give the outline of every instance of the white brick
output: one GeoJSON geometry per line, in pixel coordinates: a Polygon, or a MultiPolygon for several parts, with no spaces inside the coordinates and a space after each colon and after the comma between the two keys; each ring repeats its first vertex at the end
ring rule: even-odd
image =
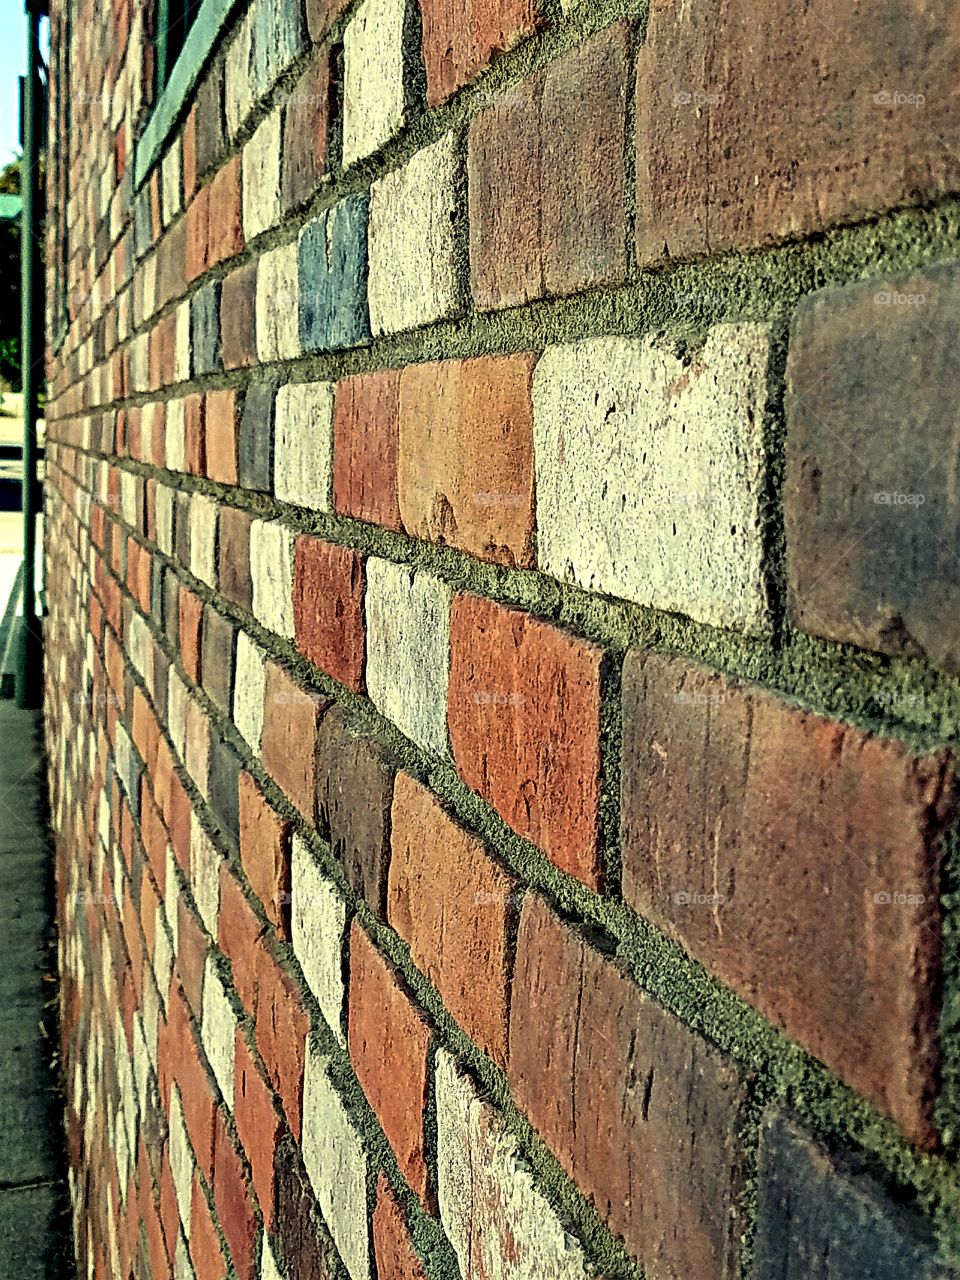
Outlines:
{"type": "Polygon", "coordinates": [[[506,1131],[501,1117],[491,1105],[482,1101],[470,1080],[459,1072],[452,1056],[442,1049],[437,1056],[436,1079],[439,1208],[443,1226],[456,1252],[462,1275],[482,1275],[490,1280],[586,1280],[584,1257],[579,1244],[566,1232],[519,1153],[517,1141],[506,1131]]]}
{"type": "Polygon", "coordinates": [[[223,1096],[229,1108],[233,1109],[234,1091],[235,1039],[238,1021],[227,995],[212,956],[208,955],[206,960],[203,990],[201,1034],[205,1052],[223,1096]]]}
{"type": "Polygon", "coordinates": [[[179,1087],[174,1083],[171,1087],[171,1096],[169,1126],[169,1155],[172,1178],[185,1234],[189,1240],[190,1234],[190,1212],[193,1174],[193,1162],[183,1115],[179,1087]]]}
{"type": "Polygon", "coordinates": [[[165,429],[165,469],[177,472],[183,471],[184,461],[185,420],[184,411],[184,402],[181,398],[167,402],[165,429]]]}
{"type": "Polygon", "coordinates": [[[169,556],[173,554],[173,507],[174,493],[172,489],[165,485],[158,483],[155,490],[155,514],[157,533],[157,544],[162,552],[169,556]]]}
{"type": "Polygon", "coordinates": [[[327,1060],[308,1043],[304,1077],[302,1151],[306,1170],[333,1240],[352,1280],[370,1280],[370,1266],[366,1204],[367,1188],[367,1169],[362,1139],[351,1124],[343,1103],[327,1075],[327,1060]]]}
{"type": "Polygon", "coordinates": [[[202,494],[193,494],[190,503],[190,572],[208,586],[214,586],[216,581],[215,555],[218,506],[214,499],[202,494]]]}
{"type": "Polygon", "coordinates": [[[195,1275],[183,1236],[178,1236],[175,1259],[175,1280],[195,1280],[195,1275]]]}
{"type": "Polygon", "coordinates": [[[294,638],[293,595],[294,535],[292,531],[276,522],[254,520],[251,527],[250,544],[251,574],[253,585],[253,614],[263,626],[286,638],[294,638]]]}
{"type": "Polygon", "coordinates": [[[282,1280],[274,1255],[265,1232],[262,1238],[261,1262],[260,1269],[260,1280],[282,1280]]]}
{"type": "Polygon", "coordinates": [[[451,587],[431,574],[371,556],[367,563],[367,586],[365,600],[367,628],[367,690],[376,707],[418,745],[444,754],[448,753],[447,716],[451,587]]]}
{"type": "Polygon", "coordinates": [[[546,572],[589,589],[722,626],[734,626],[756,634],[765,630],[767,611],[762,575],[761,501],[764,483],[763,423],[769,340],[767,329],[757,324],[728,324],[712,328],[701,351],[686,359],[653,338],[604,337],[546,350],[536,367],[533,390],[539,565],[546,572]]]}
{"type": "Polygon", "coordinates": [[[256,289],[256,325],[258,358],[262,361],[294,358],[301,353],[299,331],[299,278],[297,241],[263,253],[258,263],[256,289]]]}
{"type": "Polygon", "coordinates": [[[405,0],[365,0],[344,33],[343,162],[346,166],[375,152],[393,137],[404,124],[403,39],[405,0]]]}
{"type": "Polygon", "coordinates": [[[177,860],[171,845],[167,845],[166,851],[165,882],[163,890],[162,910],[172,937],[173,947],[176,953],[179,949],[179,913],[180,885],[177,867],[177,860]]]}
{"type": "Polygon", "coordinates": [[[281,215],[280,196],[281,122],[280,109],[278,108],[264,119],[242,151],[243,228],[245,240],[249,241],[278,223],[281,215]]]}
{"type": "Polygon", "coordinates": [[[225,118],[230,139],[234,139],[252,110],[253,100],[251,66],[254,9],[249,8],[239,26],[236,36],[228,48],[225,63],[225,118]]]}
{"type": "Polygon", "coordinates": [[[253,751],[259,752],[263,725],[265,682],[265,662],[263,653],[256,644],[243,630],[238,633],[236,664],[236,673],[233,702],[233,717],[237,729],[253,751]]]}
{"type": "Polygon", "coordinates": [[[162,212],[163,224],[165,228],[181,210],[183,194],[181,148],[180,138],[178,136],[168,150],[163,158],[161,174],[162,212]]]}
{"type": "MultiPolygon", "coordinates": [[[[191,859],[190,864],[192,889],[197,908],[204,925],[210,935],[216,938],[219,906],[219,881],[221,866],[221,858],[209,836],[200,824],[196,814],[191,815],[191,859]]],[[[240,640],[244,638],[240,632],[240,640]]]]}
{"type": "Polygon", "coordinates": [[[274,457],[274,492],[278,499],[316,510],[329,511],[332,507],[333,387],[330,382],[288,384],[281,387],[276,396],[274,457]]]}
{"type": "Polygon", "coordinates": [[[406,165],[382,178],[372,186],[369,228],[369,271],[368,294],[371,325],[375,334],[391,333],[416,327],[458,314],[462,307],[457,271],[454,219],[457,164],[454,138],[452,132],[413,156],[406,165]]]}
{"type": "Polygon", "coordinates": [[[341,1026],[344,997],[342,958],[347,908],[331,882],[327,879],[301,836],[294,834],[292,846],[291,897],[292,945],[306,980],[317,1001],[324,1019],[340,1040],[344,1040],[341,1026]]]}

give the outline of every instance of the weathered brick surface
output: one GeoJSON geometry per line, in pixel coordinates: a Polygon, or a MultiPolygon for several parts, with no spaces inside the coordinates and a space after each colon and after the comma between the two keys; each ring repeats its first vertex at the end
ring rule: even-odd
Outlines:
{"type": "Polygon", "coordinates": [[[329,50],[323,48],[316,51],[291,92],[286,105],[282,152],[281,197],[283,211],[288,212],[309,200],[316,191],[326,170],[328,139],[330,90],[330,67],[329,50]]]}
{"type": "Polygon", "coordinates": [[[419,745],[444,754],[447,750],[446,702],[449,662],[450,588],[435,576],[371,556],[366,562],[367,687],[373,703],[419,745]]]}
{"type": "Polygon", "coordinates": [[[295,552],[294,587],[295,640],[299,650],[326,673],[357,692],[363,689],[365,637],[362,604],[364,589],[363,561],[351,548],[338,547],[307,535],[297,539],[295,552]]]}
{"type": "Polygon", "coordinates": [[[960,586],[955,549],[960,515],[947,461],[953,455],[953,417],[950,406],[955,369],[954,351],[960,332],[960,277],[952,265],[816,294],[806,301],[795,319],[788,368],[788,466],[785,507],[792,616],[808,632],[892,654],[922,654],[951,673],[960,672],[960,586]],[[904,423],[921,412],[923,429],[904,432],[904,423]]]}
{"type": "Polygon", "coordinates": [[[514,911],[515,881],[490,855],[480,840],[458,827],[428,790],[404,773],[397,774],[392,814],[391,857],[388,886],[388,921],[410,947],[411,957],[438,989],[456,1020],[496,1061],[503,1063],[507,1050],[508,991],[510,986],[509,937],[514,911]]]}
{"type": "Polygon", "coordinates": [[[421,151],[400,168],[379,179],[372,187],[369,216],[369,320],[375,335],[410,329],[459,314],[461,306],[454,221],[457,152],[454,134],[448,134],[421,151]]]}
{"type": "Polygon", "coordinates": [[[469,134],[470,252],[473,296],[481,308],[501,307],[596,286],[621,283],[626,276],[624,167],[628,26],[620,22],[557,61],[544,73],[525,82],[472,121],[469,134]]]}
{"type": "Polygon", "coordinates": [[[332,484],[332,430],[333,388],[328,382],[290,384],[279,388],[275,408],[274,463],[274,492],[279,499],[319,510],[329,510],[332,484]]]}
{"type": "Polygon", "coordinates": [[[248,773],[241,773],[239,783],[240,856],[244,871],[254,892],[260,900],[268,918],[276,927],[280,936],[289,936],[290,852],[290,824],[282,819],[269,804],[254,779],[248,773]]]}
{"type": "Polygon", "coordinates": [[[384,370],[343,379],[336,385],[334,409],[333,480],[334,509],[339,513],[396,530],[401,528],[398,486],[399,412],[399,371],[384,370]]]}
{"type": "Polygon", "coordinates": [[[329,837],[331,850],[340,863],[348,882],[381,919],[386,915],[387,874],[390,854],[391,810],[397,763],[387,748],[375,739],[358,736],[352,732],[341,709],[333,706],[323,720],[320,730],[318,774],[318,816],[329,837]]]}
{"type": "Polygon", "coordinates": [[[531,383],[533,360],[529,355],[412,365],[401,373],[399,399],[398,487],[400,512],[405,529],[412,534],[462,548],[482,558],[527,567],[533,565],[534,477],[531,383]]]}
{"type": "Polygon", "coordinates": [[[691,256],[798,236],[881,209],[957,189],[958,122],[948,105],[947,89],[957,72],[958,13],[950,3],[926,8],[900,37],[894,34],[882,4],[815,13],[793,0],[779,0],[759,13],[751,4],[731,0],[715,13],[687,11],[665,3],[654,6],[637,65],[637,252],[642,263],[691,256]],[[792,85],[788,103],[781,92],[785,83],[792,85]],[[735,149],[721,140],[737,137],[735,149]]]}
{"type": "Polygon", "coordinates": [[[472,81],[501,54],[535,31],[542,10],[538,0],[511,0],[496,5],[487,0],[425,0],[421,7],[423,29],[422,46],[427,78],[427,94],[430,105],[435,106],[447,100],[456,90],[472,81]]]}
{"type": "Polygon", "coordinates": [[[914,755],[904,747],[786,705],[769,693],[740,686],[688,663],[634,650],[625,663],[622,827],[624,895],[630,903],[679,939],[685,948],[895,1119],[915,1142],[929,1141],[933,1077],[938,1056],[939,836],[955,812],[956,798],[947,753],[914,755]]]}
{"type": "Polygon", "coordinates": [[[365,196],[350,196],[304,225],[298,239],[298,270],[300,282],[299,318],[301,343],[304,351],[337,350],[364,342],[370,334],[367,300],[367,246],[368,200],[365,196]]]}
{"type": "Polygon", "coordinates": [[[440,1216],[458,1257],[461,1273],[503,1277],[507,1280],[584,1280],[586,1273],[581,1248],[567,1234],[528,1170],[518,1158],[518,1145],[493,1107],[483,1101],[475,1087],[445,1050],[437,1054],[436,1090],[440,1216]]]}
{"type": "Polygon", "coordinates": [[[761,498],[764,481],[762,418],[766,394],[767,334],[760,325],[713,327],[695,358],[685,362],[652,339],[601,338],[547,350],[537,363],[533,385],[539,567],[584,587],[722,625],[760,632],[765,626],[766,603],[762,572],[761,498]]]}
{"type": "Polygon", "coordinates": [[[323,698],[300,686],[278,664],[267,662],[261,750],[265,766],[294,805],[309,819],[314,815],[316,791],[316,761],[319,723],[328,704],[323,698]]]}
{"type": "Polygon", "coordinates": [[[749,1099],[747,1078],[730,1061],[641,993],[610,959],[604,957],[550,911],[542,899],[531,895],[526,898],[520,921],[511,1010],[509,1075],[520,1107],[612,1228],[655,1275],[715,1277],[734,1275],[741,1222],[740,1198],[746,1175],[746,1153],[738,1137],[749,1099]],[[570,1002],[563,993],[579,990],[579,1002],[570,1002]]]}
{"type": "Polygon", "coordinates": [[[424,1146],[424,1128],[428,1094],[428,1057],[431,1035],[429,1025],[403,987],[396,973],[355,920],[350,933],[350,983],[348,1045],[357,1076],[394,1150],[402,1175],[423,1200],[427,1197],[427,1171],[424,1146]]]}
{"type": "Polygon", "coordinates": [[[420,1259],[414,1249],[402,1210],[385,1177],[381,1173],[377,1187],[377,1201],[372,1220],[373,1241],[378,1275],[389,1280],[427,1280],[427,1274],[420,1259]]]}
{"type": "Polygon", "coordinates": [[[450,735],[456,765],[466,783],[482,794],[520,834],[542,846],[554,864],[596,888],[600,882],[599,842],[601,650],[522,613],[476,596],[456,596],[451,613],[451,666],[448,697],[450,735]]]}
{"type": "Polygon", "coordinates": [[[325,1059],[309,1048],[305,1067],[303,1150],[304,1163],[324,1218],[352,1280],[365,1280],[369,1275],[369,1250],[366,1198],[367,1165],[360,1136],[352,1126],[342,1100],[331,1083],[325,1059]]]}
{"type": "Polygon", "coordinates": [[[343,161],[348,165],[375,152],[392,138],[405,122],[403,34],[404,6],[401,0],[364,0],[352,18],[344,34],[343,139],[343,161]]]}

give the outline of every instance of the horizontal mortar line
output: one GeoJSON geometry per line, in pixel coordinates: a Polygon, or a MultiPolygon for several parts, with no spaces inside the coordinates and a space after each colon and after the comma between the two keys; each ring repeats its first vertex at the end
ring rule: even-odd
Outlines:
{"type": "MultiPolygon", "coordinates": [[[[960,196],[945,196],[930,206],[906,206],[825,231],[817,241],[792,241],[765,247],[729,250],[696,262],[674,262],[642,271],[634,282],[552,298],[537,298],[523,305],[483,311],[469,305],[462,315],[401,333],[380,335],[359,346],[331,352],[307,352],[288,361],[267,361],[230,373],[256,380],[256,370],[318,370],[329,378],[416,362],[424,358],[424,343],[430,358],[459,358],[551,346],[591,337],[636,337],[663,327],[677,333],[702,333],[713,325],[739,320],[777,320],[827,285],[854,284],[957,258],[956,233],[941,227],[944,212],[960,217],[960,196]],[[878,232],[889,233],[900,225],[928,232],[920,246],[910,241],[902,252],[887,253],[880,271],[872,247],[878,232]],[[698,292],[707,306],[687,306],[676,315],[675,302],[698,292]],[[450,355],[433,351],[433,344],[444,344],[450,355]]],[[[111,359],[205,288],[257,258],[264,249],[294,242],[287,223],[260,237],[238,255],[198,278],[191,289],[159,308],[93,368],[109,369],[111,359]]],[[[160,393],[142,392],[89,407],[87,413],[163,397],[160,393]]],[[[56,399],[90,379],[88,374],[77,377],[56,399]]],[[[226,374],[210,374],[211,385],[226,374]]]]}
{"type": "MultiPolygon", "coordinates": [[[[329,845],[292,805],[238,733],[232,722],[224,718],[204,690],[193,682],[179,660],[179,655],[159,632],[153,636],[162,646],[191,696],[204,710],[211,722],[217,725],[221,739],[227,742],[255,767],[250,769],[275,809],[295,824],[308,843],[323,874],[333,882],[348,908],[358,917],[375,940],[388,943],[387,955],[395,963],[435,1023],[437,1032],[444,1034],[444,1044],[475,1069],[479,1066],[484,1077],[489,1069],[496,1069],[453,1019],[435,988],[401,951],[397,961],[399,936],[373,914],[365,900],[350,887],[329,845]]],[[[383,1146],[380,1165],[400,1179],[407,1195],[416,1197],[405,1181],[375,1112],[364,1095],[348,1051],[341,1046],[335,1032],[325,1020],[307,983],[292,947],[280,940],[273,925],[266,916],[260,899],[254,894],[231,841],[224,838],[212,810],[178,754],[163,719],[157,716],[157,723],[171,751],[177,772],[205,829],[238,877],[247,900],[254,908],[258,919],[270,933],[275,948],[296,979],[310,1011],[313,1032],[320,1032],[325,1052],[336,1060],[340,1073],[349,1076],[353,1086],[347,1097],[352,1106],[361,1105],[380,1138],[378,1146],[383,1146]]],[[[596,1253],[601,1261],[609,1250],[615,1254],[618,1265],[625,1266],[630,1276],[642,1277],[622,1245],[585,1198],[578,1207],[588,1218],[593,1229],[605,1233],[608,1250],[598,1249],[592,1238],[592,1232],[584,1232],[583,1244],[588,1253],[596,1253]]],[[[121,645],[124,655],[124,666],[153,709],[154,703],[142,677],[121,645]]],[[[562,1169],[552,1153],[548,1153],[559,1175],[579,1197],[583,1195],[562,1169]]],[[[518,1120],[532,1133],[532,1127],[510,1098],[514,1126],[518,1120]]],[[[500,1077],[499,1095],[509,1098],[509,1084],[504,1094],[505,1077],[500,1077]]],[[[214,940],[215,952],[229,963],[229,959],[214,940]]],[[[255,1019],[243,1010],[247,1024],[255,1024],[255,1019]]],[[[244,1009],[235,987],[231,984],[231,991],[244,1009]]],[[[121,785],[114,757],[113,771],[121,785]]],[[[142,760],[144,776],[149,776],[142,760]]]]}
{"type": "MultiPolygon", "coordinates": [[[[910,1167],[909,1186],[938,1198],[949,1193],[929,1183],[941,1174],[949,1186],[960,1177],[944,1156],[919,1155],[904,1141],[894,1123],[689,956],[652,924],[623,904],[601,899],[574,884],[549,864],[540,850],[514,833],[485,802],[462,783],[452,767],[436,764],[358,696],[344,697],[342,688],[254,620],[248,631],[268,653],[302,681],[304,668],[311,684],[355,711],[361,707],[363,727],[395,749],[403,742],[402,757],[415,763],[416,776],[436,793],[432,780],[439,777],[445,784],[444,801],[466,829],[476,832],[528,887],[541,892],[578,924],[598,929],[615,941],[631,964],[634,981],[668,1011],[747,1067],[763,1060],[776,1098],[781,1096],[776,1069],[786,1055],[801,1063],[811,1082],[826,1091],[835,1134],[879,1158],[889,1176],[903,1178],[886,1147],[910,1167]],[[672,984],[656,980],[656,973],[684,974],[690,987],[707,995],[691,1015],[672,994],[672,984]],[[862,1113],[852,1118],[848,1113],[851,1104],[862,1113]],[[870,1131],[879,1127],[882,1139],[870,1131]]],[[[173,648],[107,565],[110,574],[205,707],[208,698],[182,668],[173,648]]],[[[160,556],[194,592],[225,616],[239,620],[239,612],[161,552],[160,556]]],[[[254,776],[269,783],[270,795],[283,794],[241,738],[240,757],[251,764],[254,776]]],[[[282,810],[311,842],[317,839],[315,831],[283,798],[282,810]]],[[[233,743],[237,730],[210,702],[222,739],[233,743]]]]}
{"type": "MultiPolygon", "coordinates": [[[[890,739],[922,752],[956,744],[960,736],[960,678],[931,667],[918,657],[891,657],[803,633],[788,624],[780,648],[770,648],[768,637],[737,633],[638,603],[602,596],[534,569],[514,569],[483,562],[458,549],[435,544],[332,513],[315,512],[281,503],[269,494],[222,485],[186,473],[172,472],[116,455],[102,455],[72,445],[66,447],[119,471],[158,481],[176,492],[198,493],[262,519],[277,520],[298,533],[313,534],[367,556],[380,556],[432,572],[458,590],[478,593],[505,606],[531,612],[586,640],[603,645],[614,657],[635,646],[704,665],[722,675],[770,691],[788,704],[890,739]],[[812,658],[826,688],[835,694],[854,680],[883,707],[892,666],[915,684],[933,681],[929,696],[944,696],[953,710],[948,727],[936,733],[889,714],[867,715],[852,702],[826,698],[807,673],[812,658]],[[862,670],[865,663],[884,669],[862,670]]],[[[146,548],[164,554],[143,533],[127,525],[119,512],[81,485],[97,504],[146,548]]]]}

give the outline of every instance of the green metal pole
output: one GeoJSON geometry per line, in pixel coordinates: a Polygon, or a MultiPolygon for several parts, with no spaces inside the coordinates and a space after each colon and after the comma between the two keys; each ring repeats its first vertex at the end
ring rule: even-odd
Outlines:
{"type": "Polygon", "coordinates": [[[43,361],[43,320],[42,279],[39,250],[40,212],[39,151],[40,147],[39,16],[46,6],[36,0],[26,0],[27,26],[27,59],[24,98],[24,141],[21,168],[22,217],[21,238],[22,376],[24,422],[22,502],[23,520],[23,591],[16,701],[21,708],[40,706],[42,687],[42,635],[36,610],[35,581],[36,549],[36,520],[38,507],[37,458],[38,395],[43,361]]]}

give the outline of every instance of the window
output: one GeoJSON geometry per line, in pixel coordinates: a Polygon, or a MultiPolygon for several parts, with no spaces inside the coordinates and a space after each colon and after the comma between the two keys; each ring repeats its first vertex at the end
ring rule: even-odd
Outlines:
{"type": "Polygon", "coordinates": [[[157,60],[158,90],[166,85],[171,71],[184,45],[187,34],[196,19],[201,6],[201,0],[158,0],[158,56],[157,60]]]}

